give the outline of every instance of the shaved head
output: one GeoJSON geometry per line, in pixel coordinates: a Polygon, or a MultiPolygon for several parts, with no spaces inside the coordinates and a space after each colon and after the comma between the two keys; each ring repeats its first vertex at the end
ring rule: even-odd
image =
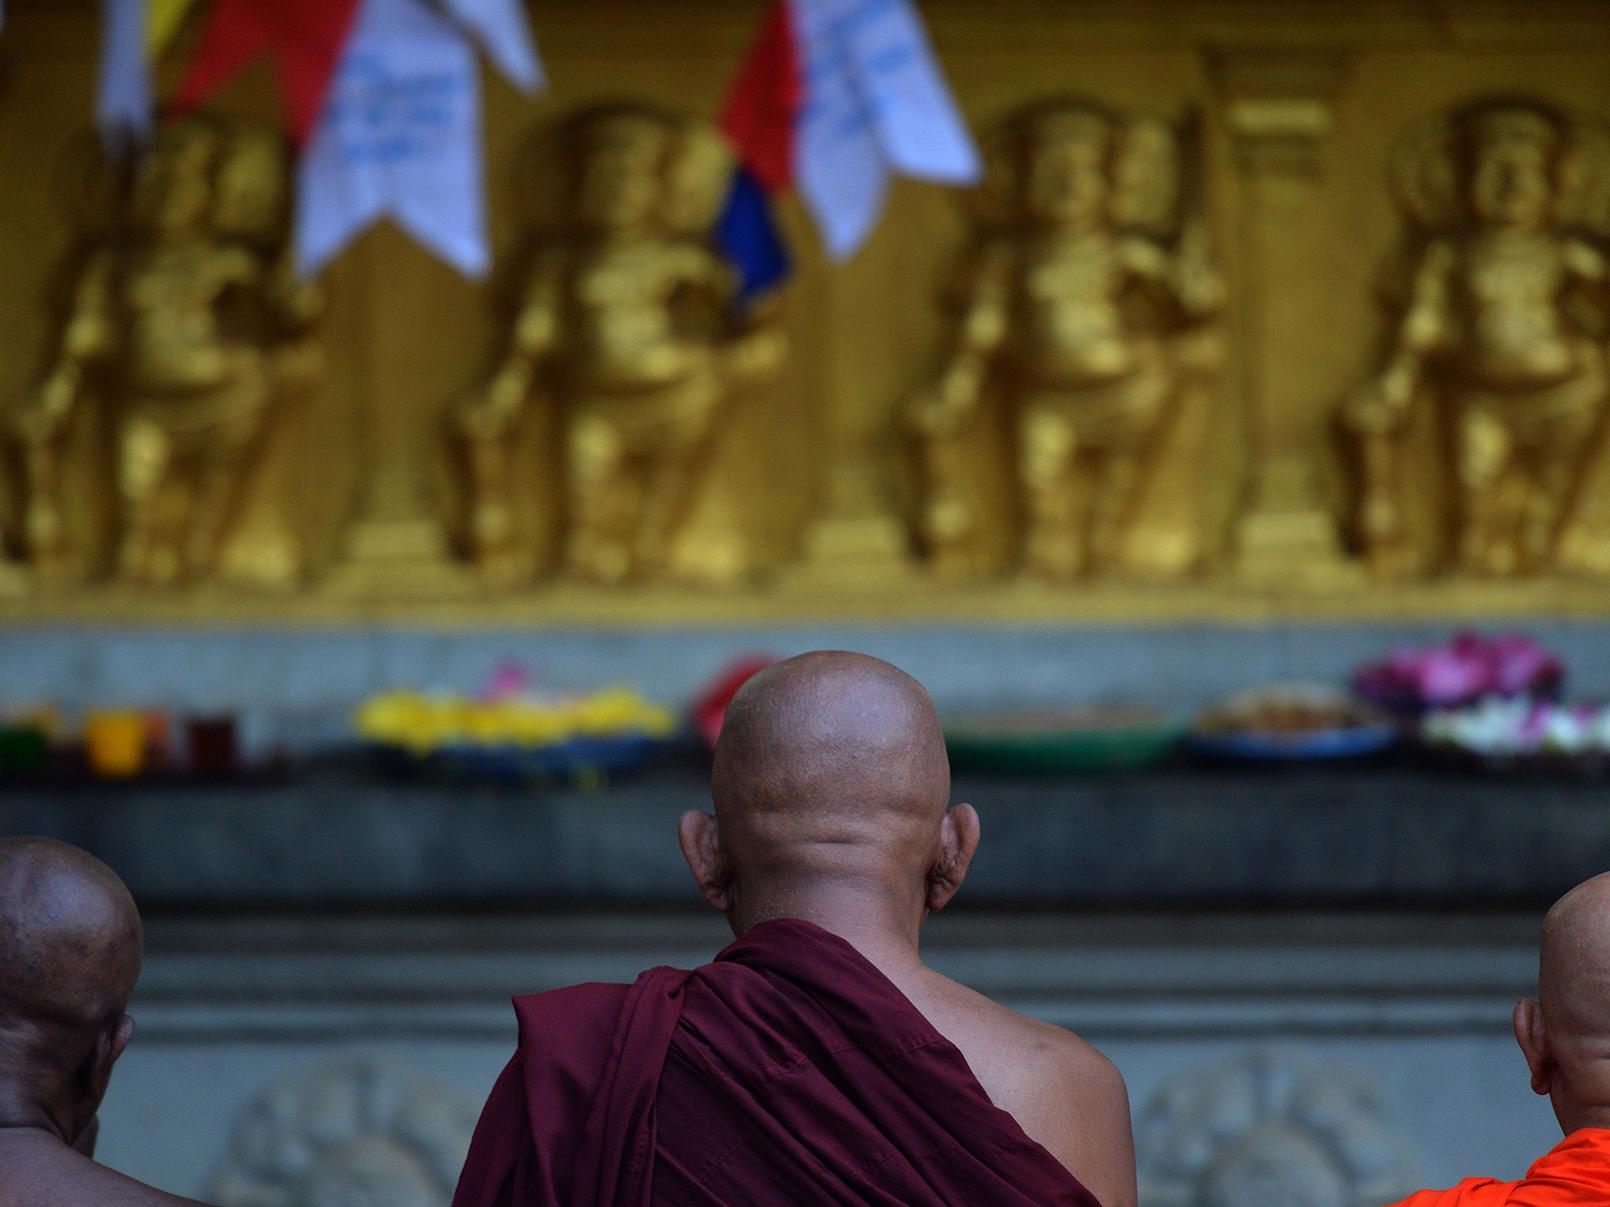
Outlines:
{"type": "Polygon", "coordinates": [[[1562,1128],[1568,1133],[1584,1126],[1610,1127],[1610,874],[1599,875],[1581,884],[1557,901],[1545,918],[1541,934],[1538,999],[1517,1002],[1513,1015],[1514,1034],[1527,1062],[1534,1091],[1549,1097],[1562,1128]]]}
{"type": "Polygon", "coordinates": [[[735,863],[763,871],[808,872],[845,867],[847,861],[896,873],[920,871],[930,859],[949,800],[949,767],[939,720],[928,694],[916,680],[888,663],[856,652],[820,651],[792,658],[761,671],[747,682],[729,707],[716,750],[712,790],[723,841],[735,863]]]}
{"type": "Polygon", "coordinates": [[[1571,890],[1552,907],[1543,923],[1540,962],[1540,998],[1550,1030],[1559,1037],[1569,1034],[1610,1034],[1610,872],[1593,878],[1571,890]]]}
{"type": "Polygon", "coordinates": [[[98,1030],[122,1015],[132,993],[143,956],[140,915],[126,887],[112,870],[85,851],[45,837],[0,838],[0,1041],[10,1034],[39,1049],[35,1055],[73,1068],[98,1030]]]}
{"type": "Polygon", "coordinates": [[[94,1163],[99,1111],[115,1065],[133,1036],[134,1022],[125,1012],[140,970],[143,934],[136,906],[124,884],[108,866],[82,850],[48,838],[0,838],[0,1204],[95,1204],[99,1207],[204,1207],[198,1202],[162,1193],[94,1163]]]}

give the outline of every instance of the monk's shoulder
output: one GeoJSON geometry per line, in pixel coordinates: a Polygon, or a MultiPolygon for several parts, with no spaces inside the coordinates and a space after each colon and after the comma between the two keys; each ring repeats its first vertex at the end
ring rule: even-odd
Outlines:
{"type": "Polygon", "coordinates": [[[1108,1057],[1078,1035],[1054,1025],[1028,1020],[1045,1055],[1043,1081],[1033,1092],[1027,1113],[1032,1122],[1024,1127],[1106,1207],[1137,1207],[1135,1155],[1127,1084],[1121,1072],[1108,1057]]]}
{"type": "Polygon", "coordinates": [[[969,1056],[985,1056],[995,1082],[1024,1082],[1042,1093],[1054,1084],[1059,1100],[1069,1093],[1094,1098],[1124,1110],[1127,1119],[1127,1092],[1122,1075],[1112,1061],[1080,1036],[1062,1027],[1023,1015],[961,984],[935,975],[938,987],[931,991],[930,1000],[939,1006],[930,1020],[969,1056]],[[1002,1076],[1009,1071],[1019,1076],[1002,1076]]]}
{"type": "Polygon", "coordinates": [[[0,1129],[0,1207],[20,1207],[41,1201],[39,1197],[53,1177],[52,1165],[57,1163],[51,1151],[52,1144],[67,1153],[66,1146],[46,1138],[44,1134],[33,1129],[0,1129]]]}
{"type": "Polygon", "coordinates": [[[94,1204],[98,1207],[207,1207],[199,1201],[172,1195],[129,1178],[78,1153],[61,1142],[34,1130],[18,1129],[0,1132],[0,1207],[39,1207],[43,1204],[94,1204]]]}
{"type": "Polygon", "coordinates": [[[1072,1074],[1088,1074],[1099,1079],[1121,1078],[1116,1068],[1098,1049],[1070,1030],[1017,1012],[967,987],[953,982],[978,1016],[1009,1042],[1035,1058],[1054,1061],[1059,1069],[1072,1074]]]}
{"type": "MultiPolygon", "coordinates": [[[[962,1050],[973,1071],[996,1105],[1012,1114],[1024,1131],[1078,1178],[1107,1207],[1134,1207],[1136,1200],[1133,1144],[1127,1088],[1118,1067],[1094,1046],[1065,1028],[1027,1017],[960,985],[945,996],[949,1008],[950,1038],[962,1050]]],[[[934,1017],[935,1026],[945,1032],[946,1022],[934,1017]]]]}
{"type": "Polygon", "coordinates": [[[1097,1106],[1120,1110],[1128,1117],[1127,1085],[1117,1065],[1096,1047],[1075,1033],[1059,1026],[1011,1012],[1021,1033],[1021,1039],[1047,1077],[1055,1080],[1066,1095],[1089,1102],[1097,1106]]]}

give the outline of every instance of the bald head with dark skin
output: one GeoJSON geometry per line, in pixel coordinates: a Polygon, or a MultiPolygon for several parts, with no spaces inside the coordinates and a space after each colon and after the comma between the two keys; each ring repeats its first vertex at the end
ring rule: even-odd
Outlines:
{"type": "Polygon", "coordinates": [[[132,1038],[133,1020],[125,1013],[140,971],[143,942],[139,913],[126,887],[110,868],[83,850],[46,838],[0,838],[0,1207],[50,1202],[158,1206],[191,1202],[154,1191],[92,1163],[97,1113],[114,1065],[132,1038]]]}
{"type": "Polygon", "coordinates": [[[846,651],[819,651],[780,662],[749,679],[729,707],[717,746],[712,781],[713,813],[690,811],[679,822],[680,845],[702,893],[740,935],[761,922],[784,917],[811,921],[849,942],[893,983],[963,1055],[990,1098],[1081,1180],[1106,1207],[1133,1207],[1136,1199],[1134,1158],[1126,1089],[1112,1064],[1073,1034],[1014,1013],[923,965],[918,934],[927,916],[948,904],[961,885],[980,840],[980,820],[970,804],[951,805],[949,764],[939,720],[929,696],[917,681],[885,661],[846,651]]]}
{"type": "Polygon", "coordinates": [[[1610,1127],[1610,874],[1602,874],[1581,884],[1561,898],[1546,915],[1541,934],[1538,1000],[1517,1003],[1514,1013],[1515,1035],[1527,1060],[1535,1092],[1549,1096],[1561,1126],[1568,1133],[1584,1127],[1610,1127]]]}

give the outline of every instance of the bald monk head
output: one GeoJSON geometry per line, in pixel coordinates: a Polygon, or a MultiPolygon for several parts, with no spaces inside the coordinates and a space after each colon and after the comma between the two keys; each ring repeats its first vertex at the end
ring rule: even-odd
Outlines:
{"type": "Polygon", "coordinates": [[[125,885],[109,867],[82,850],[47,838],[0,838],[0,1207],[26,1203],[171,1204],[189,1202],[148,1189],[90,1161],[97,1129],[96,1116],[115,1064],[132,1038],[134,1025],[126,1010],[140,970],[143,940],[139,914],[125,885]]]}
{"type": "Polygon", "coordinates": [[[949,806],[949,765],[938,717],[926,692],[916,680],[886,662],[852,652],[824,651],[801,655],[765,669],[748,681],[729,706],[716,750],[712,787],[715,815],[692,811],[681,819],[682,849],[707,900],[727,913],[737,934],[767,917],[798,916],[820,898],[852,899],[880,924],[914,941],[923,916],[948,904],[962,882],[979,840],[979,821],[971,805],[949,806]]]}
{"type": "Polygon", "coordinates": [[[1016,1014],[922,964],[918,933],[927,915],[946,906],[960,887],[980,841],[980,820],[970,804],[951,805],[948,757],[935,708],[920,683],[887,662],[851,652],[821,650],[776,664],[751,678],[731,702],[716,750],[712,786],[714,814],[694,810],[682,816],[678,837],[701,891],[740,935],[771,918],[795,918],[813,922],[853,944],[959,1050],[989,1097],[1108,1207],[1132,1207],[1137,1198],[1127,1095],[1121,1075],[1099,1052],[1065,1030],[1016,1014]]]}
{"type": "Polygon", "coordinates": [[[1584,1127],[1610,1127],[1610,876],[1609,872],[1586,881],[1562,897],[1547,914],[1542,928],[1538,1000],[1518,1002],[1514,1011],[1515,1034],[1529,1066],[1532,1086],[1536,1093],[1549,1096],[1560,1125],[1568,1133],[1584,1127]]]}

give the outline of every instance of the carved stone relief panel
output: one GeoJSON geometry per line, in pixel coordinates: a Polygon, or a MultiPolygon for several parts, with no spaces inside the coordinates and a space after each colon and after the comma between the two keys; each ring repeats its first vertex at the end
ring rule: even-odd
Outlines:
{"type": "Polygon", "coordinates": [[[236,1128],[230,1149],[212,1183],[209,1199],[225,1207],[446,1207],[453,1193],[480,1108],[458,1091],[435,1085],[393,1065],[363,1060],[319,1067],[309,1074],[267,1087],[250,1103],[236,1128]]]}
{"type": "Polygon", "coordinates": [[[1276,1049],[1256,1049],[1230,1061],[1185,1072],[1159,1088],[1136,1119],[1136,1138],[1142,1207],[1376,1207],[1416,1189],[1416,1160],[1386,1095],[1355,1070],[1305,1060],[1299,1054],[1276,1049]]]}

